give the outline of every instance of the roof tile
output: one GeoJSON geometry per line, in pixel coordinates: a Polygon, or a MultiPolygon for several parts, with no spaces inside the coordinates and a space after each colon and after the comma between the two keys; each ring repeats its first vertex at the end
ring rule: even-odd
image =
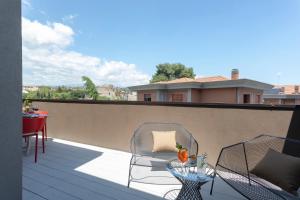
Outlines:
{"type": "Polygon", "coordinates": [[[164,81],[156,82],[158,84],[166,84],[179,83],[196,82],[211,82],[222,81],[231,80],[227,78],[222,76],[213,76],[211,77],[205,77],[193,79],[194,78],[181,78],[168,81],[164,81]]]}
{"type": "Polygon", "coordinates": [[[211,77],[206,77],[198,78],[194,81],[199,82],[211,82],[222,81],[231,80],[227,78],[222,76],[213,76],[211,77]]]}

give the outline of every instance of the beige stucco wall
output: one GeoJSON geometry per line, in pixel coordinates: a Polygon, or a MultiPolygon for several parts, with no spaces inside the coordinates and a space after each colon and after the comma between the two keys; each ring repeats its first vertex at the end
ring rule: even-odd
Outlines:
{"type": "Polygon", "coordinates": [[[193,90],[192,93],[192,102],[203,103],[226,103],[233,104],[237,102],[236,97],[236,89],[234,88],[225,88],[223,89],[204,89],[200,90],[197,92],[197,90],[193,90]],[[198,93],[199,97],[196,98],[197,93],[198,93]],[[194,101],[194,99],[198,100],[199,101],[194,101]]]}
{"type": "Polygon", "coordinates": [[[146,91],[137,91],[137,100],[140,101],[144,101],[144,94],[151,94],[151,101],[157,101],[157,91],[155,90],[148,90],[146,91]]]}
{"type": "Polygon", "coordinates": [[[173,122],[180,123],[192,133],[199,143],[199,153],[208,152],[210,164],[214,164],[221,148],[228,145],[244,140],[249,139],[261,134],[270,134],[280,136],[286,136],[293,111],[273,111],[259,110],[208,108],[190,107],[155,106],[143,105],[126,105],[104,104],[53,103],[48,103],[36,102],[35,104],[41,109],[49,111],[48,126],[48,132],[49,136],[98,146],[127,151],[129,151],[129,142],[134,130],[144,122],[173,122]]]}
{"type": "Polygon", "coordinates": [[[167,98],[169,102],[170,102],[174,101],[172,99],[172,95],[175,94],[179,94],[183,96],[183,102],[188,102],[188,96],[187,98],[188,92],[187,90],[169,90],[167,93],[167,98]]]}
{"type": "Polygon", "coordinates": [[[296,103],[295,99],[282,99],[282,104],[287,105],[295,105],[296,103]]]}
{"type": "MultiPolygon", "coordinates": [[[[183,96],[183,102],[187,102],[188,100],[188,96],[187,98],[188,92],[187,90],[170,90],[168,91],[163,91],[166,96],[166,101],[171,102],[172,102],[172,94],[182,94],[183,96]]],[[[137,93],[138,101],[144,101],[144,94],[151,94],[151,97],[153,102],[158,101],[157,92],[159,91],[153,90],[147,90],[145,91],[138,91],[137,93]]]]}
{"type": "Polygon", "coordinates": [[[269,99],[264,99],[264,104],[274,105],[278,105],[281,104],[281,99],[271,99],[267,98],[269,99]]]}
{"type": "Polygon", "coordinates": [[[201,93],[201,90],[197,89],[191,89],[191,102],[192,102],[196,103],[201,102],[201,95],[200,97],[201,93]]]}
{"type": "MultiPolygon", "coordinates": [[[[243,103],[243,95],[246,94],[250,94],[250,103],[253,104],[258,104],[262,103],[262,99],[263,91],[261,90],[246,88],[220,88],[216,89],[191,89],[191,102],[198,103],[226,103],[230,104],[243,103]],[[257,95],[260,95],[260,101],[257,100],[257,95]]],[[[188,90],[167,90],[169,91],[165,91],[166,95],[166,101],[172,102],[172,94],[182,94],[183,96],[183,102],[188,102],[188,96],[189,94],[188,90]]],[[[157,101],[157,91],[155,90],[148,90],[146,91],[138,91],[138,101],[144,101],[144,94],[151,94],[152,100],[153,101],[157,101]]]]}
{"type": "Polygon", "coordinates": [[[300,105],[300,99],[276,99],[266,98],[268,99],[264,99],[264,103],[266,104],[279,105],[281,104],[286,105],[300,105]]]}
{"type": "Polygon", "coordinates": [[[247,88],[238,88],[239,99],[239,103],[243,103],[243,95],[246,94],[250,94],[251,100],[250,98],[250,103],[253,104],[258,104],[262,103],[262,100],[263,92],[264,91],[255,89],[247,88]],[[260,95],[260,101],[257,101],[257,95],[260,95]]]}

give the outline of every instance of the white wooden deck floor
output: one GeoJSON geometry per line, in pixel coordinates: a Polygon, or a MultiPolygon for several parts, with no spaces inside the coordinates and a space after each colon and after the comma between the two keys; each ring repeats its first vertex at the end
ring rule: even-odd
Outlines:
{"type": "MultiPolygon", "coordinates": [[[[176,188],[180,188],[180,186],[162,186],[137,183],[132,183],[130,189],[126,188],[128,175],[129,161],[131,156],[129,153],[103,148],[60,140],[55,139],[46,141],[46,153],[42,154],[39,148],[38,162],[34,164],[34,156],[33,147],[28,156],[24,154],[23,161],[23,200],[116,200],[160,200],[169,191],[176,188]]],[[[202,195],[204,199],[236,200],[245,199],[220,180],[216,180],[215,190],[212,196],[209,195],[210,184],[206,184],[202,189],[202,195]]]]}

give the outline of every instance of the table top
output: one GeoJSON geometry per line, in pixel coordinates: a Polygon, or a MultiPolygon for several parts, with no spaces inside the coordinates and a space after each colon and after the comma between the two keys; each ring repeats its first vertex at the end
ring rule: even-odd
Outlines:
{"type": "Polygon", "coordinates": [[[40,117],[46,117],[49,115],[45,114],[41,114],[33,113],[29,113],[25,112],[24,114],[23,112],[23,117],[29,118],[40,117]]]}
{"type": "Polygon", "coordinates": [[[175,159],[168,162],[166,167],[169,172],[176,177],[185,180],[201,182],[207,182],[211,180],[212,180],[212,173],[211,173],[207,171],[206,173],[200,172],[197,171],[197,167],[196,164],[190,164],[188,163],[182,164],[179,160],[175,159]]]}

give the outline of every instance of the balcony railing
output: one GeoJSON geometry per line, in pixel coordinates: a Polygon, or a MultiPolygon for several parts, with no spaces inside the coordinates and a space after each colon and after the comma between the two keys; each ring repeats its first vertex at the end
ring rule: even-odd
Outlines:
{"type": "MultiPolygon", "coordinates": [[[[255,137],[261,134],[266,134],[284,137],[298,137],[299,123],[299,107],[295,106],[236,105],[220,104],[205,104],[129,102],[94,101],[33,100],[33,104],[39,108],[49,112],[48,123],[48,136],[55,139],[50,139],[46,144],[46,154],[40,154],[38,163],[34,164],[30,156],[23,159],[23,199],[30,199],[34,198],[41,199],[61,198],[74,199],[93,199],[97,198],[110,199],[160,199],[166,192],[171,190],[175,186],[133,185],[131,189],[126,188],[130,158],[129,147],[131,138],[135,129],[144,122],[173,122],[181,124],[192,133],[199,144],[199,153],[207,152],[209,164],[214,165],[222,147],[255,137]]],[[[217,181],[215,192],[213,196],[209,196],[209,188],[210,184],[206,184],[202,190],[204,199],[244,199],[240,195],[222,181],[217,181]]]]}
{"type": "Polygon", "coordinates": [[[299,110],[299,106],[280,106],[258,105],[239,105],[217,104],[164,103],[158,102],[153,103],[149,102],[103,101],[72,101],[50,100],[35,100],[33,102],[38,108],[49,111],[48,128],[48,132],[49,136],[62,139],[129,152],[130,139],[135,129],[141,124],[145,122],[175,122],[181,124],[190,131],[197,140],[199,144],[199,153],[205,152],[209,155],[208,159],[211,164],[215,164],[218,154],[222,147],[241,141],[250,139],[262,134],[266,134],[285,137],[289,134],[293,136],[293,129],[297,129],[295,123],[296,111],[299,110]]]}

